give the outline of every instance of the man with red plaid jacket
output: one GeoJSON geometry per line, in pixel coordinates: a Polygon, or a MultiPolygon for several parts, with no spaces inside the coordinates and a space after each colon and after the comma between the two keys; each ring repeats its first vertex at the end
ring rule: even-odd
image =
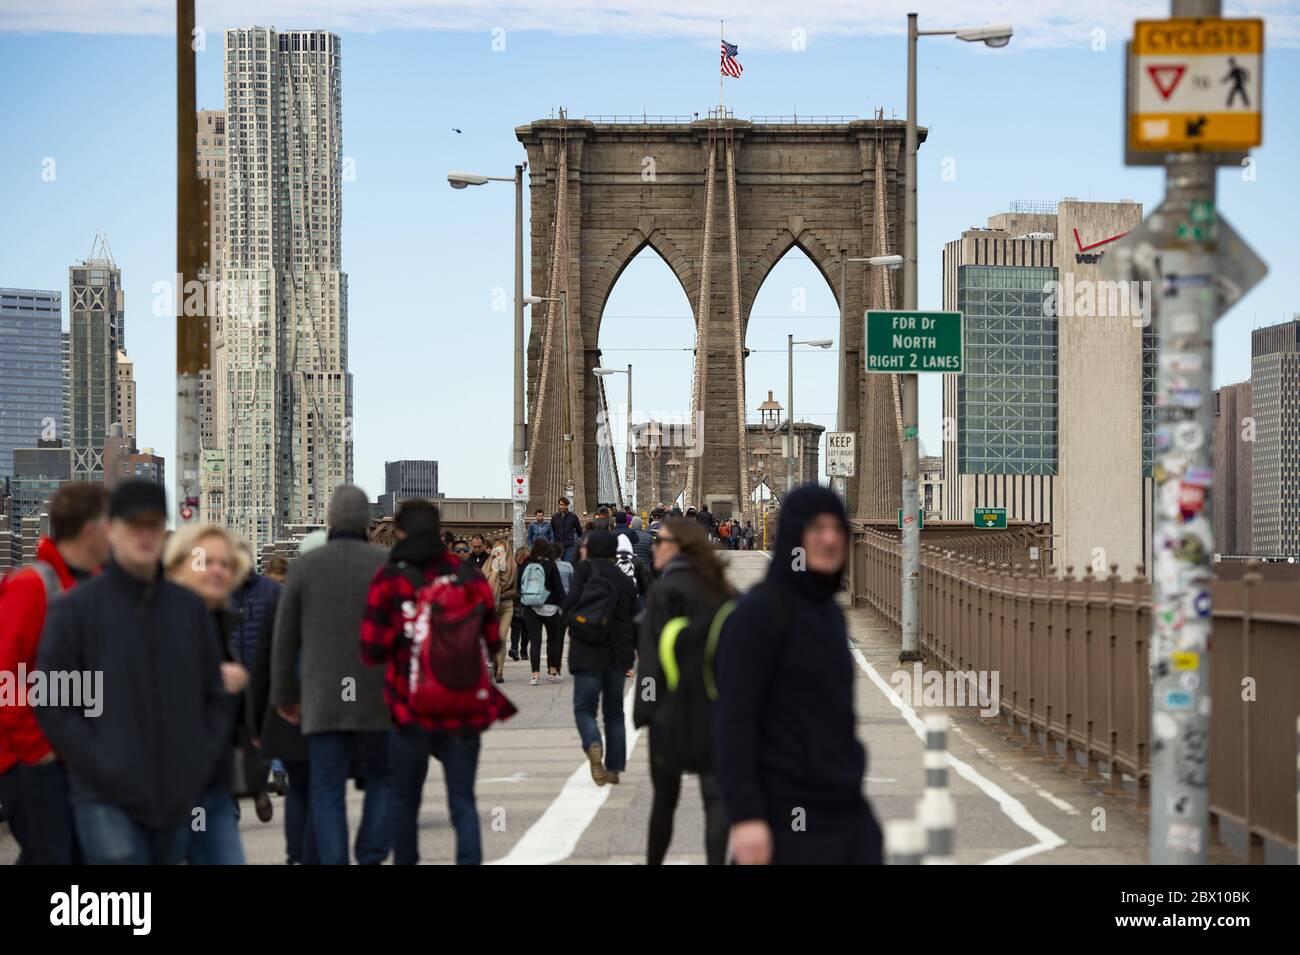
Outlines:
{"type": "Polygon", "coordinates": [[[496,654],[500,638],[490,585],[477,569],[462,567],[460,559],[447,550],[442,540],[438,507],[426,500],[403,501],[394,520],[395,540],[388,563],[377,571],[371,583],[361,634],[361,657],[371,665],[387,664],[385,695],[394,723],[389,744],[393,791],[392,820],[395,865],[419,862],[417,820],[430,755],[443,763],[452,823],[456,833],[457,864],[480,864],[483,856],[474,791],[481,734],[494,721],[507,719],[517,710],[492,682],[482,710],[470,717],[429,717],[411,711],[408,678],[413,643],[404,630],[416,600],[416,588],[408,575],[413,567],[430,582],[440,577],[456,577],[470,599],[481,599],[484,609],[481,637],[489,656],[496,654]]]}

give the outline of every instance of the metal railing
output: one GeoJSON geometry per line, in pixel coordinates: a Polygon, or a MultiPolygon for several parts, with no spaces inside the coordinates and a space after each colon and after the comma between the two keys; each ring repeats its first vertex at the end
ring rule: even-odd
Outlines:
{"type": "MultiPolygon", "coordinates": [[[[1149,803],[1150,690],[1148,641],[1152,626],[1151,586],[1143,575],[1124,581],[1113,564],[1105,577],[1054,573],[1040,579],[1005,561],[979,559],[923,543],[920,588],[921,646],[928,659],[946,670],[998,672],[1001,716],[1026,748],[1041,746],[1044,758],[1062,760],[1062,770],[1074,771],[1084,757],[1087,777],[1107,781],[1106,793],[1122,793],[1124,773],[1136,780],[1136,795],[1141,808],[1149,803]]],[[[1238,579],[1215,579],[1212,585],[1213,657],[1210,673],[1213,720],[1208,743],[1211,822],[1216,835],[1220,817],[1238,821],[1247,832],[1250,862],[1262,862],[1265,837],[1295,846],[1297,834],[1295,773],[1297,716],[1300,712],[1300,585],[1249,572],[1238,579]]],[[[900,557],[897,536],[861,527],[855,533],[850,579],[855,602],[865,602],[897,626],[900,606],[900,557]]]]}
{"type": "Polygon", "coordinates": [[[653,114],[643,113],[641,114],[588,114],[583,116],[584,120],[600,124],[688,124],[698,117],[689,115],[653,114]]]}
{"type": "Polygon", "coordinates": [[[805,115],[794,114],[790,115],[755,115],[750,117],[750,122],[754,124],[820,124],[824,125],[843,124],[855,121],[860,118],[855,115],[805,115]]]}

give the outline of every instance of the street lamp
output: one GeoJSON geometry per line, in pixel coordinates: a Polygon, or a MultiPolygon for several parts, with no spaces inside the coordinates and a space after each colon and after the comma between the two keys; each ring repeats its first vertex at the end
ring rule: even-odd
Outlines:
{"type": "Polygon", "coordinates": [[[835,343],[830,339],[801,340],[796,342],[791,333],[788,337],[788,392],[787,415],[788,438],[787,455],[787,483],[785,491],[787,495],[794,487],[794,449],[795,443],[794,422],[793,385],[793,354],[795,345],[806,345],[825,349],[831,347],[835,343]]]}
{"type": "Polygon", "coordinates": [[[632,406],[632,365],[628,364],[626,370],[601,367],[592,368],[593,374],[600,377],[619,374],[626,374],[628,387],[626,413],[626,431],[627,449],[625,463],[625,476],[624,483],[628,485],[628,505],[635,503],[631,499],[631,486],[634,474],[633,455],[632,406]]]}
{"type": "MultiPolygon", "coordinates": [[[[901,502],[903,514],[901,576],[901,662],[921,660],[919,640],[919,578],[920,556],[919,523],[917,519],[919,472],[918,443],[918,378],[916,374],[901,375],[903,437],[901,502]]],[[[989,25],[946,30],[919,30],[916,13],[908,13],[907,85],[907,113],[905,139],[906,171],[903,264],[903,310],[917,310],[917,46],[919,36],[949,35],[968,42],[982,42],[993,48],[1007,46],[1013,33],[1011,25],[989,25]]]]}
{"type": "MultiPolygon", "coordinates": [[[[847,330],[847,272],[849,263],[864,263],[871,267],[900,268],[903,262],[903,256],[896,254],[860,257],[849,257],[846,250],[841,250],[840,303],[840,327],[839,338],[841,345],[839,356],[837,410],[837,431],[856,430],[849,427],[847,407],[847,392],[848,376],[847,353],[844,343],[848,341],[847,330]]],[[[841,494],[847,502],[847,478],[835,478],[834,482],[839,484],[841,494]]]]}
{"type": "MultiPolygon", "coordinates": [[[[460,171],[449,172],[447,177],[449,185],[457,190],[473,186],[483,185],[490,181],[515,182],[514,338],[514,375],[512,455],[512,467],[516,473],[526,474],[525,375],[524,352],[523,288],[523,164],[516,165],[513,177],[498,177],[460,171]]],[[[526,501],[514,499],[512,535],[515,549],[525,546],[524,509],[526,501]]]]}

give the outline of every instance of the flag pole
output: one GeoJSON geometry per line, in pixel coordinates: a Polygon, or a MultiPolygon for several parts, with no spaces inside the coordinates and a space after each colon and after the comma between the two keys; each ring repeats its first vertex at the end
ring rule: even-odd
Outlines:
{"type": "MultiPolygon", "coordinates": [[[[723,114],[724,90],[723,86],[724,80],[724,75],[720,64],[719,67],[719,120],[721,120],[723,114]]],[[[725,20],[720,20],[720,41],[725,42],[725,20]]]]}

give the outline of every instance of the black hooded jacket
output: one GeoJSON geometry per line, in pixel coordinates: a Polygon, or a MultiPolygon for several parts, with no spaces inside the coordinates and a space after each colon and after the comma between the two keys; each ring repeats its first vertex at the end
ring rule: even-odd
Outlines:
{"type": "Polygon", "coordinates": [[[863,804],[862,786],[866,768],[866,753],[856,737],[853,698],[855,666],[850,653],[844,617],[834,599],[840,583],[839,575],[820,575],[804,569],[801,549],[805,528],[819,514],[831,514],[848,528],[842,501],[833,491],[815,484],[794,490],[784,503],[770,569],[765,581],[746,594],[724,623],[715,664],[719,694],[714,727],[715,763],[731,821],[764,819],[775,825],[789,826],[794,808],[853,809],[863,804]]]}
{"type": "Polygon", "coordinates": [[[589,532],[587,539],[588,559],[577,563],[564,609],[566,614],[580,602],[584,587],[594,576],[604,576],[613,582],[619,597],[609,638],[601,644],[588,643],[578,638],[570,637],[568,657],[571,673],[602,671],[626,671],[633,667],[635,660],[635,629],[633,620],[638,596],[635,583],[615,565],[616,543],[614,533],[598,529],[589,532]]]}

